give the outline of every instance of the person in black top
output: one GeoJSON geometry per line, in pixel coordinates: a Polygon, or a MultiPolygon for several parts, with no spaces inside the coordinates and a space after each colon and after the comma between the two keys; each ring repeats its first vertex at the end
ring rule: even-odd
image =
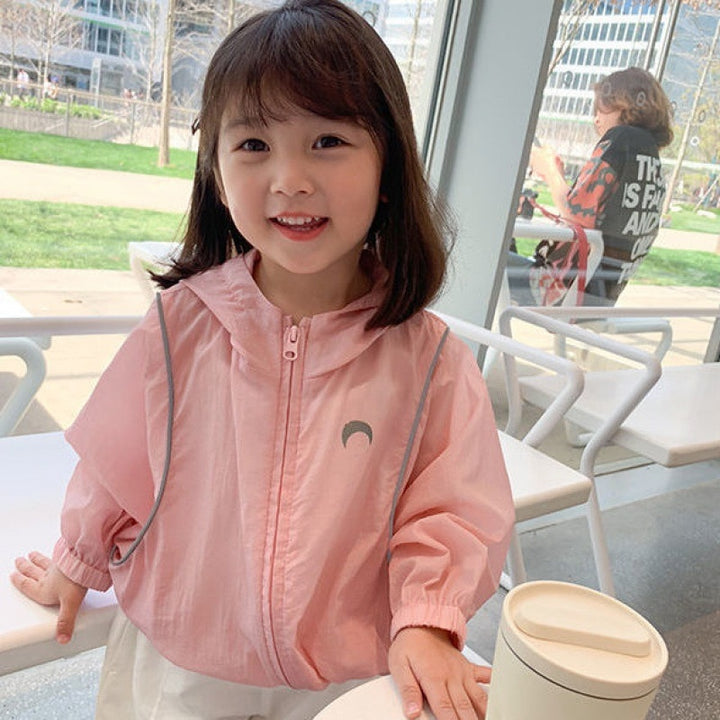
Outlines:
{"type": "MultiPolygon", "coordinates": [[[[589,160],[584,164],[572,188],[566,183],[561,159],[549,147],[533,147],[529,164],[533,172],[547,183],[559,215],[586,228],[600,229],[603,233],[604,251],[601,264],[586,288],[584,304],[612,305],[649,251],[659,229],[665,189],[658,150],[672,142],[671,105],[659,83],[646,70],[632,67],[613,73],[595,85],[595,126],[600,138],[589,160]]],[[[563,298],[555,296],[550,303],[543,295],[543,276],[562,266],[571,246],[568,242],[539,245],[534,260],[512,254],[508,263],[511,297],[520,304],[553,304],[563,298]]],[[[567,285],[573,280],[574,272],[563,279],[567,285]]]]}

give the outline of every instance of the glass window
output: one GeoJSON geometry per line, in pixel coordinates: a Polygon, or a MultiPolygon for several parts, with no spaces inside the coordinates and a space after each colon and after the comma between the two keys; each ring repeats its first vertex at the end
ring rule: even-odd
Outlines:
{"type": "Polygon", "coordinates": [[[108,50],[108,29],[103,27],[97,27],[97,48],[96,50],[98,53],[107,54],[108,50]]]}
{"type": "Polygon", "coordinates": [[[616,37],[617,31],[617,24],[614,23],[608,27],[608,40],[610,41],[614,41],[616,37]]]}
{"type": "Polygon", "coordinates": [[[88,51],[95,52],[97,44],[97,31],[98,29],[96,25],[92,23],[86,23],[84,29],[84,39],[83,48],[88,51]]]}
{"type": "Polygon", "coordinates": [[[627,27],[626,23],[622,22],[624,23],[620,23],[618,27],[617,38],[618,41],[622,41],[625,37],[627,27]]]}
{"type": "Polygon", "coordinates": [[[606,24],[600,25],[599,40],[603,41],[607,39],[607,34],[608,28],[606,24]]]}
{"type": "Polygon", "coordinates": [[[415,0],[411,2],[387,3],[376,0],[343,0],[351,7],[369,20],[391,50],[400,68],[407,86],[413,111],[418,137],[422,138],[430,110],[429,106],[432,83],[427,81],[427,76],[435,73],[441,47],[441,30],[444,24],[446,12],[453,0],[415,0]]]}
{"type": "Polygon", "coordinates": [[[110,35],[109,54],[112,55],[117,56],[121,55],[122,34],[120,30],[114,29],[110,31],[110,35]]]}

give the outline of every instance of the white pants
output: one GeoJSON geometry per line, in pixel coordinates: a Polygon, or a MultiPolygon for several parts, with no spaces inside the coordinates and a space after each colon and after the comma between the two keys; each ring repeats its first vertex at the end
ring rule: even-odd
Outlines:
{"type": "Polygon", "coordinates": [[[244,685],[214,678],[180,668],[166,659],[156,651],[145,636],[119,610],[110,631],[100,682],[95,720],[309,720],[331,701],[365,680],[355,680],[339,685],[331,685],[322,691],[297,690],[285,687],[266,688],[244,685]]]}

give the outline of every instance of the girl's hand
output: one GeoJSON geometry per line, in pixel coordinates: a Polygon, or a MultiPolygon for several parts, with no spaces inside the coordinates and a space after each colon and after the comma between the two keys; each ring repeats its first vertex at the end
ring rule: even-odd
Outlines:
{"type": "Polygon", "coordinates": [[[10,575],[11,582],[22,593],[39,604],[48,606],[59,605],[59,612],[56,630],[56,640],[63,645],[71,640],[78,611],[87,591],[86,588],[70,580],[44,555],[38,552],[32,552],[25,558],[16,558],[15,565],[17,570],[10,575]]]}
{"type": "Polygon", "coordinates": [[[488,683],[490,678],[490,668],[477,666],[469,662],[452,644],[446,631],[438,629],[421,627],[408,627],[398,633],[389,650],[389,665],[391,673],[401,695],[404,713],[411,720],[420,716],[424,695],[437,720],[475,720],[486,717],[487,697],[479,682],[488,683]]]}

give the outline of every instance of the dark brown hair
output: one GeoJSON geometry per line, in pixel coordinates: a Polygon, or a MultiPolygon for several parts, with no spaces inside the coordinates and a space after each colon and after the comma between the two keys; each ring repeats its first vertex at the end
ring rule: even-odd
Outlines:
{"type": "Polygon", "coordinates": [[[631,67],[624,70],[615,72],[598,82],[594,87],[596,105],[603,111],[621,110],[620,123],[645,128],[653,135],[659,147],[663,148],[671,143],[673,138],[672,121],[672,110],[670,102],[658,81],[646,70],[636,67],[631,67]]]}
{"type": "Polygon", "coordinates": [[[380,193],[388,199],[380,203],[366,240],[389,273],[386,296],[367,327],[397,325],[431,302],[443,285],[451,232],[447,215],[429,189],[418,154],[409,101],[402,76],[388,48],[365,20],[337,0],[290,0],[279,8],[255,15],[232,32],[219,47],[208,67],[199,117],[200,139],[188,223],[179,257],[167,273],[154,279],[164,288],[251,248],[251,242],[239,233],[221,199],[215,177],[220,120],[228,106],[235,106],[241,116],[263,123],[278,118],[278,114],[296,108],[322,116],[356,121],[371,134],[383,161],[380,193]]]}

